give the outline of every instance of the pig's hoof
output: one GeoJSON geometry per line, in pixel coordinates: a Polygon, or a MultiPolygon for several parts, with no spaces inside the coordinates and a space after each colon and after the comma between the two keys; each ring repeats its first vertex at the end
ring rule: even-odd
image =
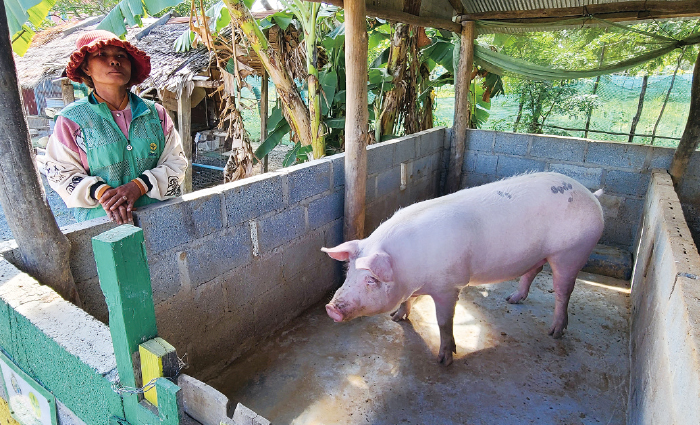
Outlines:
{"type": "Polygon", "coordinates": [[[509,295],[506,299],[510,304],[517,304],[527,298],[527,294],[523,295],[520,295],[518,291],[516,291],[509,295]]]}
{"type": "Polygon", "coordinates": [[[452,352],[447,351],[449,352],[439,354],[437,359],[439,364],[446,367],[452,364],[453,360],[452,352]]]}
{"type": "Polygon", "coordinates": [[[564,333],[564,328],[560,328],[556,326],[553,326],[549,331],[549,335],[553,337],[555,339],[561,339],[564,333]]]}
{"type": "Polygon", "coordinates": [[[398,310],[391,314],[391,319],[395,322],[397,322],[405,320],[408,318],[408,314],[403,306],[401,306],[398,310]]]}

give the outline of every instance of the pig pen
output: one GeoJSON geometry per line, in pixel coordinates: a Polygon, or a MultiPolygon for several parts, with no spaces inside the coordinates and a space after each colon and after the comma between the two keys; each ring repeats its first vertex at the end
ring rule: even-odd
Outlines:
{"type": "MultiPolygon", "coordinates": [[[[697,272],[677,269],[681,265],[700,266],[692,240],[678,250],[679,230],[684,224],[679,200],[670,213],[667,204],[676,194],[651,170],[670,166],[673,149],[578,139],[469,130],[464,158],[462,187],[468,187],[528,171],[555,171],[572,176],[591,189],[603,188],[606,225],[601,244],[634,253],[637,262],[631,292],[615,280],[583,275],[573,294],[569,327],[564,339],[555,341],[546,335],[553,309],[550,275],[543,271],[523,305],[508,305],[504,299],[515,283],[466,288],[461,295],[456,322],[457,361],[446,370],[435,365],[437,331],[430,298],[421,299],[409,322],[397,324],[382,316],[335,325],[321,308],[342,280],[342,267],[318,249],[342,242],[344,155],[339,155],[187,195],[137,212],[137,222],[144,234],[158,334],[174,346],[189,365],[183,372],[209,384],[195,384],[206,396],[191,400],[184,410],[204,425],[230,424],[233,408],[239,401],[276,423],[491,423],[648,423],[653,414],[674,415],[675,423],[696,423],[698,374],[697,355],[698,312],[691,309],[697,272]]],[[[368,147],[367,228],[369,232],[399,207],[437,196],[443,179],[451,131],[436,129],[368,147]]],[[[57,395],[64,417],[72,412],[85,423],[107,423],[106,411],[119,412],[119,401],[108,390],[114,378],[112,364],[91,367],[101,391],[73,391],[75,384],[55,379],[57,365],[45,370],[22,352],[33,349],[15,325],[10,333],[0,330],[0,345],[23,368],[57,395]],[[84,405],[103,392],[111,404],[93,412],[84,405]]],[[[71,266],[84,306],[78,313],[97,323],[103,342],[110,340],[104,329],[109,317],[92,255],[91,238],[115,226],[99,219],[65,228],[73,245],[71,266]]],[[[700,185],[700,159],[696,153],[679,192],[687,205],[700,185]]],[[[20,285],[11,292],[0,290],[3,305],[16,316],[28,317],[20,285]]],[[[72,338],[85,347],[97,346],[87,336],[60,334],[60,346],[72,338]]],[[[38,328],[47,340],[56,340],[54,333],[38,328]]],[[[12,263],[16,250],[8,249],[3,256],[12,263]]],[[[99,345],[109,359],[109,345],[99,345]]]]}

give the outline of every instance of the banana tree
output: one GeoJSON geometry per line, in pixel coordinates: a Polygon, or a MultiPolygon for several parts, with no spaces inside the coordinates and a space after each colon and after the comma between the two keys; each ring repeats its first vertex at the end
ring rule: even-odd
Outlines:
{"type": "Polygon", "coordinates": [[[12,50],[22,57],[27,50],[35,33],[34,29],[46,18],[48,12],[55,3],[55,0],[3,0],[11,40],[12,50]]]}
{"type": "Polygon", "coordinates": [[[311,124],[311,141],[313,152],[313,158],[319,158],[325,156],[325,148],[324,133],[321,126],[321,96],[319,79],[317,37],[317,22],[319,11],[321,7],[321,3],[312,3],[295,0],[291,3],[283,0],[283,4],[297,17],[301,24],[304,32],[304,41],[306,48],[306,60],[308,76],[307,79],[308,95],[309,113],[311,124]]]}

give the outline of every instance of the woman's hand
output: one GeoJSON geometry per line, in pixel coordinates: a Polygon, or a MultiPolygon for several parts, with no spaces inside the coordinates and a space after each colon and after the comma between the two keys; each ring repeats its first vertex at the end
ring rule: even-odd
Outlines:
{"type": "Polygon", "coordinates": [[[123,224],[133,222],[132,212],[134,203],[142,196],[141,191],[137,184],[132,181],[116,188],[111,188],[105,191],[99,201],[110,219],[118,224],[123,224]]]}

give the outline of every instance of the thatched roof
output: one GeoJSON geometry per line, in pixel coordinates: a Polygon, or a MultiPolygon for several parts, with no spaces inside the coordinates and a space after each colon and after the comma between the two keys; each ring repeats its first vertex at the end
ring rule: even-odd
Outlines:
{"type": "Polygon", "coordinates": [[[188,23],[171,23],[153,28],[147,36],[133,44],[146,52],[151,58],[152,71],[150,75],[138,88],[142,90],[152,87],[161,90],[165,89],[178,94],[186,84],[192,81],[193,77],[208,69],[210,63],[211,55],[205,47],[201,45],[197,48],[183,53],[174,52],[174,41],[188,28],[188,23]]]}
{"type": "MultiPolygon", "coordinates": [[[[99,18],[93,18],[77,23],[71,23],[51,28],[38,34],[23,58],[15,55],[15,64],[20,87],[24,89],[33,89],[45,79],[55,79],[60,77],[63,72],[71,54],[75,49],[76,42],[80,35],[96,28],[99,18]]],[[[144,29],[142,28],[134,28],[127,31],[127,40],[132,41],[135,35],[144,29]]]]}
{"type": "MultiPolygon", "coordinates": [[[[175,41],[188,27],[187,18],[174,18],[165,24],[156,24],[146,29],[138,27],[129,29],[126,38],[130,42],[147,53],[151,58],[152,71],[148,79],[137,87],[141,91],[153,88],[178,93],[186,86],[190,92],[193,86],[191,82],[194,76],[206,72],[212,60],[212,55],[203,45],[184,53],[175,52],[173,46],[175,41]],[[144,31],[149,33],[138,40],[136,36],[144,31]]],[[[46,79],[55,79],[60,77],[74,49],[77,38],[83,33],[95,29],[99,17],[76,24],[68,24],[58,27],[51,28],[38,34],[24,57],[15,56],[17,72],[21,88],[32,89],[46,79]]],[[[254,53],[246,57],[239,57],[239,61],[252,68],[256,74],[262,73],[262,64],[254,53]]],[[[225,29],[221,35],[230,39],[230,29],[225,29]]],[[[272,44],[277,45],[276,36],[272,44]]],[[[240,50],[239,55],[244,51],[240,50]]]]}

